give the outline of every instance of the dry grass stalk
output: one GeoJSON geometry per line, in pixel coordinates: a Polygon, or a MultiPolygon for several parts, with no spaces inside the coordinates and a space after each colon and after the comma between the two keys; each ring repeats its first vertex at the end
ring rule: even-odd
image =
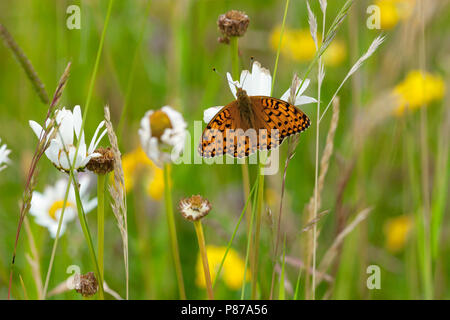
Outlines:
{"type": "MultiPolygon", "coordinates": [[[[340,103],[338,96],[333,101],[333,112],[329,130],[327,135],[325,148],[321,158],[320,165],[320,172],[318,180],[317,206],[317,210],[319,210],[321,205],[321,196],[324,185],[325,179],[329,166],[331,157],[333,152],[334,144],[334,139],[339,119],[340,103]]],[[[307,206],[307,210],[309,214],[310,219],[312,216],[314,204],[314,194],[310,199],[310,200],[307,206]]]]}
{"type": "Polygon", "coordinates": [[[10,48],[18,62],[19,62],[32,84],[39,97],[44,104],[49,104],[49,98],[44,85],[31,63],[23,51],[18,45],[13,38],[4,25],[0,24],[0,35],[4,40],[6,45],[10,48]]]}
{"type": "Polygon", "coordinates": [[[124,262],[125,266],[126,280],[126,300],[129,296],[129,275],[128,252],[128,239],[127,216],[127,210],[125,186],[124,175],[121,158],[121,154],[118,146],[117,137],[114,131],[110,118],[109,106],[105,106],[104,110],[105,114],[105,120],[108,136],[111,144],[114,157],[114,184],[109,187],[109,191],[113,201],[111,205],[122,237],[124,262]]]}
{"type": "MultiPolygon", "coordinates": [[[[321,217],[315,217],[314,214],[315,210],[319,211],[321,206],[321,195],[323,190],[325,178],[327,173],[332,153],[333,152],[334,138],[339,119],[339,98],[337,97],[333,101],[333,113],[332,118],[327,136],[325,148],[320,161],[320,173],[317,182],[317,188],[314,188],[314,192],[305,208],[304,216],[305,218],[305,225],[309,225],[316,226],[321,217]]],[[[309,267],[312,261],[314,244],[319,236],[320,230],[315,232],[315,234],[308,232],[304,243],[304,258],[307,265],[309,267]]],[[[307,284],[309,288],[309,278],[307,278],[307,284]]],[[[305,291],[310,293],[310,290],[305,291]]],[[[309,229],[309,231],[315,231],[313,230],[309,229]]]]}
{"type": "Polygon", "coordinates": [[[366,52],[362,55],[352,67],[347,74],[341,83],[328,104],[320,117],[319,121],[321,121],[325,115],[329,108],[331,104],[337,96],[337,95],[342,87],[346,82],[362,65],[366,60],[372,56],[372,55],[384,41],[385,37],[383,36],[377,36],[373,41],[366,52]]]}
{"type": "Polygon", "coordinates": [[[307,1],[308,18],[308,22],[310,27],[310,32],[316,46],[317,49],[318,47],[317,26],[317,20],[309,5],[309,1],[307,1]]]}
{"type": "MultiPolygon", "coordinates": [[[[304,262],[300,259],[296,257],[288,256],[285,257],[286,264],[290,265],[297,268],[306,269],[304,262]]],[[[334,279],[331,275],[324,273],[320,273],[319,271],[315,270],[316,277],[320,275],[325,282],[332,283],[334,279]]],[[[313,268],[307,268],[309,269],[304,271],[311,275],[313,272],[313,268]]]]}
{"type": "Polygon", "coordinates": [[[314,225],[318,225],[317,224],[323,217],[329,213],[329,210],[326,210],[326,211],[319,213],[316,218],[313,219],[307,223],[305,225],[302,229],[301,232],[306,232],[310,230],[314,225]]]}
{"type": "Polygon", "coordinates": [[[15,240],[12,258],[8,292],[8,299],[10,298],[13,272],[13,267],[15,263],[16,252],[21,229],[25,218],[31,206],[32,195],[36,182],[37,164],[49,146],[51,140],[55,137],[57,132],[58,132],[56,122],[54,115],[59,101],[68,79],[70,70],[71,63],[69,62],[64,72],[59,81],[52,100],[47,112],[46,118],[43,123],[42,128],[46,128],[42,132],[35,150],[28,172],[24,192],[22,198],[19,220],[15,240]],[[46,120],[50,120],[48,124],[46,120]]]}
{"type": "MultiPolygon", "coordinates": [[[[270,295],[269,299],[272,299],[274,289],[276,264],[278,259],[278,251],[280,238],[282,209],[282,206],[285,189],[285,185],[287,170],[290,160],[294,157],[295,153],[296,146],[298,146],[300,135],[298,134],[289,138],[288,143],[289,143],[288,150],[288,154],[285,163],[284,171],[281,190],[279,211],[277,227],[276,240],[275,248],[274,253],[274,266],[272,274],[271,287],[270,295]]],[[[290,89],[290,95],[287,101],[292,104],[295,104],[296,94],[297,87],[300,86],[300,78],[295,73],[293,79],[290,89]]]]}
{"type": "MultiPolygon", "coordinates": [[[[348,224],[338,235],[330,247],[326,252],[323,257],[319,266],[320,273],[326,273],[326,272],[332,263],[337,254],[339,250],[338,250],[343,241],[347,235],[357,227],[362,221],[366,219],[370,212],[371,212],[372,208],[366,208],[357,214],[353,221],[348,224]]],[[[317,287],[320,283],[322,277],[318,277],[316,285],[317,287]]]]}
{"type": "Polygon", "coordinates": [[[28,237],[31,254],[26,254],[25,256],[28,263],[30,264],[33,278],[35,282],[37,290],[37,294],[38,300],[43,300],[43,284],[41,276],[41,271],[38,251],[36,245],[29,223],[27,218],[25,217],[24,223],[26,232],[28,237]]]}

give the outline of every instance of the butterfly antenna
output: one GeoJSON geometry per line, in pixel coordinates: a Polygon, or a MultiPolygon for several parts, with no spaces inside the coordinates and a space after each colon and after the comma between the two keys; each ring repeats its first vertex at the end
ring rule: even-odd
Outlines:
{"type": "MultiPolygon", "coordinates": [[[[254,60],[254,56],[251,56],[250,59],[250,66],[249,70],[253,69],[252,68],[252,67],[254,60]]],[[[247,77],[250,72],[250,71],[246,73],[244,78],[242,82],[242,86],[244,86],[245,81],[247,77]]]]}
{"type": "Polygon", "coordinates": [[[224,78],[225,80],[226,81],[231,84],[235,86],[237,88],[239,87],[233,82],[228,80],[228,79],[225,75],[221,73],[214,67],[211,69],[216,73],[224,78]]]}

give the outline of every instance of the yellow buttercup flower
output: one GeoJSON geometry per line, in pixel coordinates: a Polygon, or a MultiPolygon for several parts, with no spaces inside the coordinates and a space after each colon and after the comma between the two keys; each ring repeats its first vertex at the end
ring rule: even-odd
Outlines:
{"type": "Polygon", "coordinates": [[[415,4],[415,0],[379,0],[375,2],[375,5],[379,7],[380,11],[380,25],[382,29],[387,30],[394,28],[400,21],[407,20],[411,15],[413,11],[415,4]]]}
{"type": "Polygon", "coordinates": [[[126,191],[128,192],[134,188],[137,179],[142,175],[147,183],[147,187],[146,190],[148,195],[155,200],[161,200],[164,192],[164,183],[163,170],[155,165],[146,155],[142,148],[140,147],[131,152],[126,154],[122,157],[122,164],[124,175],[126,191]]]}
{"type": "MultiPolygon", "coordinates": [[[[293,29],[285,28],[281,46],[281,53],[285,56],[293,60],[301,62],[309,62],[314,58],[316,51],[316,47],[311,35],[309,29],[293,29]]],[[[323,61],[328,66],[338,66],[343,62],[347,54],[346,46],[340,39],[334,39],[323,55],[323,61]]],[[[280,37],[281,27],[277,27],[270,33],[270,45],[272,49],[277,51],[280,37]]],[[[318,38],[320,39],[320,34],[318,34],[318,38]]]]}
{"type": "Polygon", "coordinates": [[[413,111],[433,101],[442,99],[445,92],[445,84],[440,76],[416,70],[409,73],[404,80],[394,88],[393,92],[397,99],[397,103],[395,109],[395,115],[402,115],[407,107],[408,108],[413,111]]]}
{"type": "MultiPolygon", "coordinates": [[[[245,263],[234,249],[230,248],[229,250],[221,272],[221,277],[227,287],[233,290],[237,290],[241,288],[243,283],[245,263]]],[[[214,281],[217,271],[220,265],[226,250],[226,247],[222,247],[209,245],[206,248],[211,277],[214,281]]],[[[197,276],[196,279],[196,284],[200,287],[205,288],[206,286],[200,253],[197,258],[196,271],[197,276]]],[[[249,281],[250,277],[249,269],[247,272],[246,281],[249,281]]]]}
{"type": "Polygon", "coordinates": [[[388,220],[384,226],[384,231],[386,238],[386,247],[390,252],[394,253],[398,252],[403,249],[406,243],[409,234],[411,230],[413,225],[413,221],[411,216],[407,215],[403,215],[388,220]]]}

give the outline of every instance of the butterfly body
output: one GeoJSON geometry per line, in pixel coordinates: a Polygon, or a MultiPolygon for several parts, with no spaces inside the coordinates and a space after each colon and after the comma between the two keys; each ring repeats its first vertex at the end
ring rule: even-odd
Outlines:
{"type": "Polygon", "coordinates": [[[242,122],[245,122],[247,128],[251,128],[255,126],[254,119],[253,107],[252,102],[250,98],[247,94],[245,90],[238,88],[237,91],[237,99],[238,107],[240,115],[242,122]]]}
{"type": "Polygon", "coordinates": [[[310,124],[309,118],[299,109],[285,101],[271,97],[265,96],[249,96],[242,88],[237,88],[236,95],[237,99],[222,108],[213,118],[208,124],[203,133],[199,148],[200,155],[206,158],[220,156],[226,153],[232,156],[240,158],[244,157],[256,152],[257,149],[262,150],[269,150],[276,147],[281,144],[284,139],[289,136],[306,130],[310,124]]]}

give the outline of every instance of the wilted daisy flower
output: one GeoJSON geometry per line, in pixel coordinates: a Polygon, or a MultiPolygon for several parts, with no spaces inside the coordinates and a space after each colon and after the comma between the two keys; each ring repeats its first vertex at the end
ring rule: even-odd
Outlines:
{"type": "MultiPolygon", "coordinates": [[[[31,202],[30,214],[35,217],[35,222],[40,225],[47,228],[53,238],[56,236],[59,220],[61,213],[68,181],[68,178],[62,178],[57,181],[55,185],[51,185],[46,187],[43,193],[35,191],[34,190],[31,202]]],[[[88,174],[82,174],[79,179],[80,187],[80,196],[85,214],[94,209],[97,205],[97,198],[89,199],[88,189],[90,185],[91,179],[88,174]]],[[[72,185],[71,185],[61,228],[60,235],[62,235],[65,231],[67,224],[77,216],[76,200],[74,190],[72,185]]]]}
{"type": "Polygon", "coordinates": [[[211,209],[211,205],[209,201],[203,198],[199,195],[194,195],[189,198],[181,199],[178,206],[179,209],[184,218],[188,220],[195,221],[200,219],[207,215],[211,209]]]}
{"type": "Polygon", "coordinates": [[[394,28],[398,23],[400,21],[407,20],[411,15],[413,11],[415,4],[415,0],[376,0],[375,5],[379,7],[380,13],[380,25],[382,29],[387,30],[394,28]]]}
{"type": "MultiPolygon", "coordinates": [[[[252,72],[245,70],[242,71],[240,77],[240,81],[234,81],[232,78],[230,73],[227,74],[230,89],[235,98],[237,98],[236,93],[237,91],[236,86],[246,91],[248,96],[270,96],[271,92],[272,78],[269,71],[261,66],[260,62],[254,61],[252,68],[252,72]]],[[[306,89],[310,83],[309,79],[306,79],[297,94],[295,105],[297,106],[308,103],[317,102],[317,100],[311,97],[303,96],[302,94],[306,89]]],[[[204,122],[209,123],[212,119],[224,106],[215,106],[217,107],[212,107],[205,110],[203,118],[204,122]]],[[[290,91],[290,87],[280,99],[287,101],[290,91]]]]}
{"type": "Polygon", "coordinates": [[[122,156],[122,165],[124,173],[126,192],[128,192],[134,188],[137,179],[142,178],[147,187],[146,188],[147,194],[153,199],[158,201],[162,199],[164,188],[164,179],[163,170],[155,165],[147,156],[141,147],[140,147],[122,156]]]}
{"type": "MultiPolygon", "coordinates": [[[[243,260],[233,248],[230,248],[222,268],[221,277],[227,287],[233,290],[239,290],[242,286],[244,278],[244,272],[245,264],[243,260]]],[[[217,272],[227,248],[223,246],[223,247],[208,245],[206,248],[210,271],[212,279],[215,279],[217,272]]],[[[196,285],[205,289],[206,285],[200,253],[197,258],[196,269],[196,285]]],[[[247,270],[246,282],[250,280],[250,274],[247,270]]]]}
{"type": "Polygon", "coordinates": [[[445,92],[445,84],[440,76],[417,70],[409,72],[404,81],[403,81],[394,88],[393,92],[397,99],[397,104],[395,108],[395,113],[398,115],[402,115],[407,107],[408,108],[413,111],[433,101],[442,99],[445,92]]]}
{"type": "Polygon", "coordinates": [[[10,155],[11,150],[8,150],[6,144],[2,145],[1,144],[1,138],[0,140],[0,171],[1,171],[6,168],[6,164],[9,163],[10,159],[8,157],[9,153],[10,155]]]}
{"type": "Polygon", "coordinates": [[[100,156],[94,157],[91,158],[87,165],[87,169],[99,175],[104,175],[114,170],[114,155],[112,150],[110,147],[106,148],[101,147],[97,149],[94,152],[100,154],[100,156]]]}
{"type": "Polygon", "coordinates": [[[217,23],[219,29],[223,35],[223,37],[219,38],[219,42],[225,43],[229,43],[231,37],[242,37],[245,33],[248,27],[250,21],[248,16],[243,12],[235,10],[231,10],[226,13],[219,16],[217,23]]]}
{"type": "Polygon", "coordinates": [[[85,297],[89,297],[97,293],[98,289],[98,282],[93,272],[88,272],[87,274],[83,275],[76,273],[74,277],[73,284],[74,282],[74,289],[85,297]]]}
{"type": "Polygon", "coordinates": [[[409,234],[412,228],[413,224],[413,220],[411,216],[407,215],[403,215],[388,220],[384,226],[384,231],[386,238],[386,248],[391,252],[395,253],[399,251],[404,248],[409,234]]]}
{"type": "Polygon", "coordinates": [[[157,166],[162,167],[164,163],[169,163],[176,160],[180,156],[184,149],[186,134],[185,129],[186,131],[187,126],[181,114],[169,106],[165,106],[158,110],[151,110],[147,111],[141,121],[141,126],[139,130],[139,134],[142,147],[147,155],[157,166]]]}
{"type": "MultiPolygon", "coordinates": [[[[94,152],[100,141],[106,133],[106,129],[98,136],[100,130],[104,125],[104,120],[99,124],[88,148],[86,147],[84,132],[81,132],[82,120],[80,105],[74,107],[73,112],[64,108],[56,111],[56,123],[59,127],[59,131],[50,142],[49,146],[45,153],[47,157],[59,170],[68,172],[74,160],[77,143],[74,140],[74,133],[77,140],[81,139],[76,161],[75,160],[74,170],[83,170],[91,158],[101,155],[94,152]],[[69,160],[67,156],[68,152],[69,160]]],[[[36,135],[40,140],[43,128],[37,122],[30,120],[29,124],[36,135]]],[[[50,125],[50,119],[48,119],[46,125],[50,125]]],[[[53,129],[48,136],[52,135],[53,129]]]]}
{"type": "MultiPolygon", "coordinates": [[[[316,46],[309,29],[293,29],[285,28],[281,46],[281,53],[282,55],[295,61],[304,62],[308,62],[312,60],[316,53],[316,46]]],[[[347,51],[344,41],[338,39],[334,39],[325,52],[322,57],[326,66],[338,66],[346,59],[347,51]]],[[[280,36],[281,30],[281,26],[277,26],[270,34],[270,45],[273,50],[278,50],[280,36]]],[[[317,37],[321,38],[320,33],[318,33],[317,37]]]]}

